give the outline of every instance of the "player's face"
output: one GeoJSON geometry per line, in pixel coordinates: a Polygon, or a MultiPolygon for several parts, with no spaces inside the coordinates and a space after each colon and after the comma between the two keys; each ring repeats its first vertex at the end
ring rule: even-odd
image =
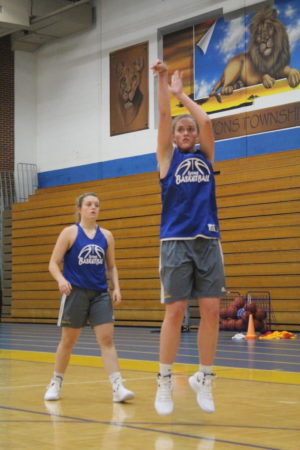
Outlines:
{"type": "Polygon", "coordinates": [[[83,218],[90,219],[95,219],[97,218],[99,213],[100,207],[99,199],[97,197],[91,196],[86,196],[83,200],[82,205],[80,211],[80,213],[83,218]]]}
{"type": "Polygon", "coordinates": [[[178,148],[183,151],[193,151],[198,139],[198,132],[197,127],[193,119],[189,118],[181,118],[176,124],[173,136],[174,141],[178,148]]]}

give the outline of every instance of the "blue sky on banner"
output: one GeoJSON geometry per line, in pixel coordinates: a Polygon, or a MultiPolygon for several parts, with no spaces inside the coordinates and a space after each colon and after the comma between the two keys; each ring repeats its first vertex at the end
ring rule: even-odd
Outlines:
{"type": "MultiPolygon", "coordinates": [[[[227,63],[235,55],[247,51],[249,39],[249,27],[253,14],[250,14],[225,22],[223,18],[218,19],[216,23],[208,30],[205,37],[195,43],[194,50],[194,98],[198,100],[207,97],[220,78],[227,63]]],[[[277,10],[278,17],[285,26],[288,34],[290,43],[291,59],[290,66],[300,70],[300,4],[299,0],[282,1],[278,1],[273,5],[277,10]]]]}

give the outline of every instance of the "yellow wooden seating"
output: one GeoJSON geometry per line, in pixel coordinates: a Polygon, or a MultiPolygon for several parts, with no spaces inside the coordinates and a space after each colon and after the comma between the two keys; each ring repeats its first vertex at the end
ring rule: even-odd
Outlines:
{"type": "MultiPolygon", "coordinates": [[[[12,224],[12,301],[10,318],[4,319],[35,322],[55,322],[59,306],[59,295],[56,284],[48,272],[48,262],[55,241],[62,228],[74,222],[75,198],[82,193],[92,191],[99,195],[101,200],[100,225],[113,231],[116,242],[116,255],[124,303],[116,310],[116,324],[159,326],[163,317],[163,307],[160,303],[159,260],[159,229],[161,205],[158,177],[156,172],[40,189],[25,202],[13,205],[12,224]]],[[[270,292],[274,319],[274,329],[300,330],[300,149],[215,163],[217,190],[217,197],[228,289],[244,293],[248,290],[266,290],[270,292]]]]}

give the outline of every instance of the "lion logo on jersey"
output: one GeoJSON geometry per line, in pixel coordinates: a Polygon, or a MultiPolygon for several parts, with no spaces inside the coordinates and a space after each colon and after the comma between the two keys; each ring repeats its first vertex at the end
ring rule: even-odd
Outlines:
{"type": "Polygon", "coordinates": [[[179,164],[175,173],[175,179],[177,185],[183,183],[195,182],[199,183],[204,182],[209,182],[210,174],[210,170],[207,164],[199,158],[192,157],[185,160],[179,164]]]}
{"type": "Polygon", "coordinates": [[[81,250],[78,256],[78,263],[79,265],[88,264],[94,264],[98,265],[103,264],[105,255],[104,249],[99,246],[94,244],[89,244],[84,247],[81,250]]]}

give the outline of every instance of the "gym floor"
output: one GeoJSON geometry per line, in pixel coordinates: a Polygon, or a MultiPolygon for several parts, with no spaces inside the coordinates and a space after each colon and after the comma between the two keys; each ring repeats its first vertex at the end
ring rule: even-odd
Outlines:
{"type": "Polygon", "coordinates": [[[216,413],[209,415],[201,411],[188,384],[188,376],[197,370],[198,364],[195,329],[183,334],[174,369],[174,412],[169,416],[161,417],[156,414],[153,405],[156,388],[157,361],[159,349],[159,328],[115,327],[115,338],[122,374],[128,388],[135,391],[136,398],[128,404],[113,404],[111,400],[111,388],[104,371],[98,348],[92,330],[88,327],[84,328],[75,348],[66,374],[62,391],[62,399],[56,402],[44,402],[43,395],[52,373],[56,347],[59,341],[60,331],[55,325],[0,323],[0,403],[1,449],[116,449],[171,450],[194,449],[221,450],[246,448],[292,450],[300,449],[300,336],[293,340],[266,340],[236,341],[231,338],[236,332],[220,332],[214,370],[217,375],[214,391],[216,413]]]}

